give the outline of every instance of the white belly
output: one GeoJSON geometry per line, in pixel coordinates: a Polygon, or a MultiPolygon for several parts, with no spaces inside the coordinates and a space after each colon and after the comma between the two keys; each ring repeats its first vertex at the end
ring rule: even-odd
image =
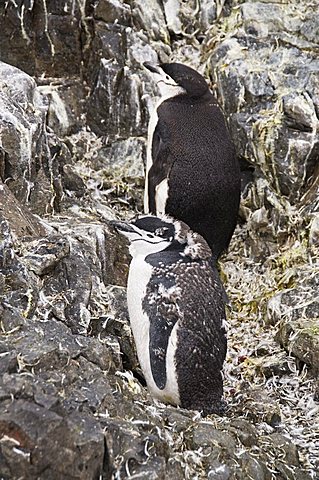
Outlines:
{"type": "Polygon", "coordinates": [[[147,152],[147,156],[145,176],[145,180],[144,201],[144,213],[149,213],[148,189],[148,173],[151,167],[153,162],[152,155],[152,140],[155,129],[158,121],[157,108],[157,104],[156,106],[151,114],[149,123],[148,128],[148,135],[147,152]]]}
{"type": "Polygon", "coordinates": [[[149,320],[142,308],[142,302],[146,292],[146,288],[150,278],[152,269],[144,260],[143,256],[137,256],[131,262],[128,281],[127,293],[128,307],[131,326],[136,345],[138,358],[149,390],[151,395],[162,401],[178,405],[180,404],[176,374],[174,357],[176,342],[176,331],[178,324],[174,327],[169,340],[166,361],[167,379],[166,384],[164,389],[159,389],[154,382],[151,370],[149,350],[149,320]]]}
{"type": "MultiPolygon", "coordinates": [[[[161,97],[160,97],[151,113],[148,129],[147,157],[145,177],[144,204],[144,213],[149,213],[148,188],[148,173],[153,163],[152,154],[152,140],[154,132],[158,122],[157,108],[159,107],[161,103],[168,99],[186,92],[182,87],[176,86],[166,85],[162,81],[159,86],[161,93],[161,97]]],[[[163,205],[163,199],[165,199],[165,203],[167,198],[167,179],[163,181],[166,182],[165,187],[165,194],[163,197],[162,190],[158,195],[157,191],[155,200],[156,204],[156,210],[157,214],[164,213],[165,209],[165,204],[163,205]],[[160,201],[160,210],[157,203],[157,202],[160,201]]],[[[159,187],[162,185],[163,182],[158,186],[159,187]]],[[[163,189],[163,185],[161,188],[161,190],[163,189]]]]}
{"type": "Polygon", "coordinates": [[[161,215],[165,214],[165,210],[168,194],[168,181],[169,180],[165,179],[156,187],[155,199],[156,205],[156,213],[157,215],[161,215]]]}

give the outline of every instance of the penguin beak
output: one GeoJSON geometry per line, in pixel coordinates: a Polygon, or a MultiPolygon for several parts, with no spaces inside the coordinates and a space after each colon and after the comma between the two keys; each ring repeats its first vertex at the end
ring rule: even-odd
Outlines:
{"type": "Polygon", "coordinates": [[[132,226],[129,224],[125,222],[114,220],[116,221],[110,221],[109,224],[113,226],[117,232],[122,233],[136,233],[132,226]]]}
{"type": "Polygon", "coordinates": [[[159,67],[158,65],[154,65],[150,63],[146,62],[145,63],[144,61],[143,66],[151,72],[154,73],[160,74],[163,72],[161,72],[159,67]]]}

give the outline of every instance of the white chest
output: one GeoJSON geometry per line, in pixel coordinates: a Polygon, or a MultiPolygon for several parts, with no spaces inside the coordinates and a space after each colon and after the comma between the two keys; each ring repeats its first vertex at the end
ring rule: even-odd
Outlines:
{"type": "MultiPolygon", "coordinates": [[[[166,85],[163,81],[159,85],[161,93],[161,97],[157,102],[151,113],[148,128],[147,157],[145,177],[144,204],[144,212],[149,213],[148,184],[148,174],[154,160],[152,157],[152,142],[154,133],[159,119],[157,112],[158,107],[165,101],[173,97],[186,92],[183,88],[176,85],[166,85]]],[[[156,196],[155,200],[156,204],[156,210],[157,214],[161,214],[165,213],[165,207],[168,191],[168,180],[164,179],[156,188],[156,196]]]]}
{"type": "Polygon", "coordinates": [[[128,281],[127,292],[128,307],[131,326],[136,345],[138,358],[147,384],[151,394],[155,397],[162,401],[176,404],[180,403],[174,357],[176,346],[176,331],[178,327],[178,322],[174,327],[169,340],[166,359],[166,367],[167,381],[164,389],[160,390],[154,382],[151,369],[149,347],[150,320],[142,308],[143,299],[145,298],[147,286],[152,272],[151,266],[145,261],[143,256],[136,256],[131,262],[128,281]]]}

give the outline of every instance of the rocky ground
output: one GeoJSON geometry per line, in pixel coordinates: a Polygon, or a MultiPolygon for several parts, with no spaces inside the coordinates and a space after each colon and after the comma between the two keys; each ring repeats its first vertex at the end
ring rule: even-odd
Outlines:
{"type": "Polygon", "coordinates": [[[319,260],[318,165],[319,85],[317,2],[171,1],[114,0],[7,2],[0,5],[0,340],[0,479],[219,479],[319,479],[319,310],[318,306],[319,260]],[[146,132],[149,110],[158,91],[142,67],[142,61],[182,60],[205,74],[224,109],[241,164],[243,193],[238,225],[228,252],[220,261],[220,269],[231,303],[228,313],[228,354],[225,369],[225,397],[229,407],[224,417],[207,416],[161,404],[149,397],[138,363],[126,311],[125,288],[129,258],[126,246],[107,224],[110,219],[131,217],[142,210],[146,132]]]}

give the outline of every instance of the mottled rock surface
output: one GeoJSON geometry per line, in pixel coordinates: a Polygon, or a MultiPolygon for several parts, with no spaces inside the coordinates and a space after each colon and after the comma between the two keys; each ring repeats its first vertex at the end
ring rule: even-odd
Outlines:
{"type": "Polygon", "coordinates": [[[318,321],[319,89],[317,2],[197,1],[85,0],[78,3],[70,0],[34,2],[30,0],[0,3],[0,470],[0,479],[115,479],[119,478],[172,479],[317,479],[319,468],[318,321]],[[228,407],[225,417],[207,416],[161,404],[150,398],[138,363],[128,319],[125,290],[129,258],[126,246],[107,223],[116,217],[129,218],[142,210],[146,137],[149,112],[156,99],[157,88],[142,66],[143,61],[183,61],[205,74],[225,112],[241,165],[243,193],[238,226],[229,250],[219,265],[231,303],[228,319],[228,354],[225,369],[225,397],[228,407]]]}

